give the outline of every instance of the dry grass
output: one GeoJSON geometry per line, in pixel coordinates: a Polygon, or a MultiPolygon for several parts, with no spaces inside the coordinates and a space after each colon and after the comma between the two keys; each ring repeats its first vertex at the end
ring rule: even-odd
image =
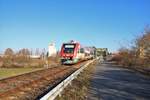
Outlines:
{"type": "Polygon", "coordinates": [[[88,67],[74,80],[73,80],[72,84],[67,87],[64,91],[61,96],[56,98],[56,100],[85,100],[87,95],[88,88],[90,84],[91,75],[94,70],[96,63],[95,61],[94,63],[89,65],[89,67],[88,67]]]}

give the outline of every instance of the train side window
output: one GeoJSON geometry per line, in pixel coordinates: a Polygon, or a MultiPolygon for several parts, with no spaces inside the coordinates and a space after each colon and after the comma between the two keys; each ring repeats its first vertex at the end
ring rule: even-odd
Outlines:
{"type": "Polygon", "coordinates": [[[80,53],[84,53],[84,49],[82,47],[80,50],[80,53]]]}
{"type": "Polygon", "coordinates": [[[78,50],[78,53],[80,53],[80,50],[78,50]]]}

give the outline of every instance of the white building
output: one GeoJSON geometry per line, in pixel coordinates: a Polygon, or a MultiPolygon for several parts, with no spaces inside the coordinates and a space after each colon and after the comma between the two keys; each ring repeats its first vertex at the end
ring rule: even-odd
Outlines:
{"type": "Polygon", "coordinates": [[[40,59],[40,55],[30,55],[30,58],[35,59],[40,59]]]}
{"type": "Polygon", "coordinates": [[[49,44],[48,49],[48,57],[55,57],[57,53],[55,45],[56,44],[52,42],[52,43],[49,44]]]}

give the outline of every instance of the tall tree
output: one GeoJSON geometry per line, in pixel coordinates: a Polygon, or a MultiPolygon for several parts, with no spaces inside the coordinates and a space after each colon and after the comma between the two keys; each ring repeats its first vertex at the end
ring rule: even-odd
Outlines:
{"type": "Polygon", "coordinates": [[[5,56],[13,56],[14,55],[14,51],[10,48],[7,48],[4,53],[5,56]]]}

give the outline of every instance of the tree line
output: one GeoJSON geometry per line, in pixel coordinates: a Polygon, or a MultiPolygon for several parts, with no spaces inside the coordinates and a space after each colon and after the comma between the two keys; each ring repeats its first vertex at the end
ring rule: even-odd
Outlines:
{"type": "Polygon", "coordinates": [[[0,59],[0,63],[1,61],[0,67],[10,68],[11,66],[11,68],[14,67],[42,67],[45,63],[45,59],[42,57],[47,56],[46,53],[47,53],[45,49],[39,50],[38,47],[35,51],[27,49],[28,48],[24,48],[16,52],[14,52],[11,48],[7,48],[4,53],[2,57],[0,59]],[[37,59],[32,59],[31,56],[32,55],[38,55],[41,57],[37,59]]]}

